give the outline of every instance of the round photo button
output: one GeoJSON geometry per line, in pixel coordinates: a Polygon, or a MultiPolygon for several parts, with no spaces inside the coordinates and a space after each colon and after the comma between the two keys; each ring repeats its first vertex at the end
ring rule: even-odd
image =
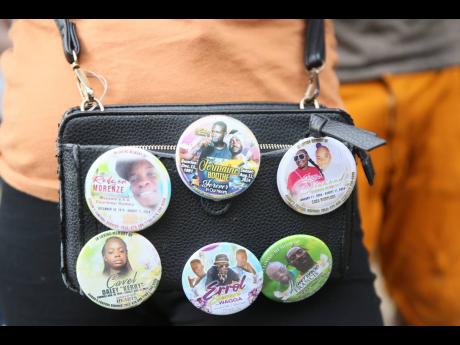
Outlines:
{"type": "Polygon", "coordinates": [[[258,172],[261,159],[259,145],[254,135],[246,125],[231,117],[220,115],[214,115],[201,118],[190,125],[180,137],[176,151],[176,164],[180,177],[187,187],[197,194],[208,199],[219,200],[231,198],[245,191],[253,182],[258,172]]]}
{"type": "Polygon", "coordinates": [[[124,231],[140,231],[155,223],[165,212],[169,204],[171,193],[171,184],[167,170],[160,160],[148,151],[134,147],[119,147],[108,151],[97,158],[88,171],[85,183],[85,198],[91,212],[99,221],[110,229],[124,231]]]}
{"type": "Polygon", "coordinates": [[[182,283],[185,294],[194,306],[207,313],[217,315],[227,315],[239,312],[253,303],[261,291],[263,282],[263,274],[261,266],[254,254],[247,249],[239,245],[226,242],[221,242],[208,245],[200,249],[191,256],[185,265],[182,276],[182,283]]]}
{"type": "Polygon", "coordinates": [[[160,281],[162,269],[159,256],[154,246],[144,237],[137,233],[123,232],[110,230],[97,235],[87,242],[80,252],[77,261],[77,278],[81,288],[87,297],[100,306],[111,309],[127,309],[137,306],[149,298],[155,291],[160,281]]]}
{"type": "Polygon", "coordinates": [[[317,138],[309,137],[298,142],[289,149],[283,157],[279,165],[277,175],[277,184],[280,195],[289,206],[298,212],[309,215],[319,215],[331,212],[341,206],[348,198],[352,192],[356,182],[356,163],[350,150],[338,140],[329,137],[317,138]]]}
{"type": "Polygon", "coordinates": [[[316,237],[308,235],[293,235],[280,240],[269,247],[263,254],[260,260],[264,273],[264,282],[262,292],[265,296],[275,301],[287,303],[300,301],[311,296],[319,290],[325,284],[329,277],[332,269],[332,256],[330,251],[326,244],[316,237]]]}

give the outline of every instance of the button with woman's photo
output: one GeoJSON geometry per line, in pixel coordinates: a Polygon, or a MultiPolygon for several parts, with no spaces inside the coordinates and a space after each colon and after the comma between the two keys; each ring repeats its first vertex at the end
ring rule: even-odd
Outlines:
{"type": "Polygon", "coordinates": [[[261,266],[256,256],[246,248],[233,243],[222,242],[208,245],[200,249],[191,256],[184,267],[182,278],[183,289],[187,297],[195,307],[207,313],[217,315],[226,315],[233,314],[245,309],[253,303],[261,291],[263,282],[263,274],[261,266]]]}
{"type": "Polygon", "coordinates": [[[160,160],[148,151],[134,147],[119,147],[108,151],[97,158],[88,171],[85,183],[85,197],[90,210],[99,221],[110,229],[124,231],[140,231],[155,223],[165,212],[169,204],[171,193],[171,183],[167,170],[160,160]]]}
{"type": "Polygon", "coordinates": [[[341,142],[330,137],[315,138],[311,137],[299,141],[289,149],[283,157],[279,165],[277,175],[277,184],[280,195],[289,206],[298,212],[309,215],[319,215],[331,212],[339,207],[348,199],[354,188],[356,181],[356,163],[350,150],[341,142]]]}
{"type": "Polygon", "coordinates": [[[77,277],[81,290],[95,303],[103,307],[111,309],[127,309],[137,306],[149,298],[155,291],[160,281],[162,269],[158,253],[153,245],[144,237],[137,233],[116,231],[110,230],[97,235],[87,242],[80,252],[77,262],[77,277]]]}
{"type": "Polygon", "coordinates": [[[265,251],[260,260],[264,273],[264,282],[262,292],[266,297],[279,302],[287,303],[300,301],[311,296],[324,286],[330,275],[332,268],[332,256],[330,250],[324,242],[313,236],[300,234],[290,236],[280,240],[273,244],[265,251]]]}
{"type": "Polygon", "coordinates": [[[219,200],[231,198],[245,191],[253,182],[259,170],[261,156],[258,143],[253,133],[245,124],[231,117],[220,115],[202,117],[190,125],[180,137],[176,151],[176,161],[177,169],[182,180],[190,190],[207,199],[219,200]]]}

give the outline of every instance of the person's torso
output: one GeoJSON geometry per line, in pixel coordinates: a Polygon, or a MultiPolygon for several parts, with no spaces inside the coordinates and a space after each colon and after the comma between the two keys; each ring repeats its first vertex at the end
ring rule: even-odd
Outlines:
{"type": "Polygon", "coordinates": [[[341,82],[349,82],[375,79],[384,74],[395,73],[404,73],[434,69],[460,64],[460,20],[456,19],[336,19],[334,23],[338,44],[339,62],[337,70],[341,82]]]}
{"type": "MultiPolygon", "coordinates": [[[[108,80],[108,90],[103,104],[144,103],[208,103],[231,102],[298,102],[304,93],[307,77],[303,64],[303,53],[305,24],[303,20],[75,20],[81,47],[79,62],[82,69],[95,72],[108,80]]],[[[0,173],[7,183],[22,191],[47,200],[58,201],[57,163],[55,158],[58,124],[65,110],[81,103],[74,74],[63,53],[61,38],[53,20],[16,20],[9,33],[14,46],[3,54],[1,62],[5,77],[4,118],[0,130],[0,173]]],[[[327,67],[322,73],[322,99],[328,106],[337,106],[341,103],[335,76],[327,67]]],[[[97,96],[101,96],[101,86],[91,79],[97,96]]],[[[335,54],[332,49],[327,55],[333,64],[335,54]]]]}
{"type": "Polygon", "coordinates": [[[310,185],[315,182],[319,182],[322,178],[322,176],[317,168],[313,167],[308,167],[304,169],[298,168],[291,174],[289,184],[293,188],[295,188],[298,183],[301,182],[305,184],[310,185]]]}

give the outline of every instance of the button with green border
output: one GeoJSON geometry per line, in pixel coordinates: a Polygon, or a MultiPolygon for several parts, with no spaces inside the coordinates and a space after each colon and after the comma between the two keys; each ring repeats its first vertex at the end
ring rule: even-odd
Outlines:
{"type": "Polygon", "coordinates": [[[270,246],[263,254],[260,260],[264,273],[264,282],[262,292],[265,296],[272,300],[285,303],[296,302],[303,300],[311,296],[321,289],[327,281],[331,273],[332,267],[332,255],[327,245],[322,241],[316,237],[309,235],[299,234],[283,238],[270,246]]]}

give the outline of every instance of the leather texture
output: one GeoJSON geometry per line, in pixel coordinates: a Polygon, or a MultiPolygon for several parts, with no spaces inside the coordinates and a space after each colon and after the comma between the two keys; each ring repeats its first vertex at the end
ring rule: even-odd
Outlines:
{"type": "Polygon", "coordinates": [[[325,116],[318,114],[319,115],[313,114],[310,119],[310,132],[312,136],[319,137],[325,135],[333,137],[339,140],[345,141],[360,149],[369,151],[385,144],[385,140],[379,137],[374,132],[367,131],[329,119],[325,116]]]}
{"type": "Polygon", "coordinates": [[[80,51],[80,46],[76,30],[76,25],[67,19],[56,19],[55,21],[60,33],[62,41],[64,52],[66,59],[70,64],[74,62],[73,50],[78,58],[80,51]]]}
{"type": "Polygon", "coordinates": [[[372,161],[370,156],[365,150],[361,149],[357,149],[356,152],[360,159],[362,164],[363,169],[365,173],[369,185],[373,185],[374,180],[375,176],[375,172],[372,161]]]}
{"type": "Polygon", "coordinates": [[[304,48],[305,46],[305,52],[304,56],[306,69],[309,70],[316,68],[320,68],[323,64],[325,60],[325,36],[324,19],[308,19],[307,22],[304,48]]]}
{"type": "MultiPolygon", "coordinates": [[[[57,145],[59,166],[58,173],[61,181],[60,202],[62,245],[62,272],[64,281],[69,288],[81,293],[76,275],[76,262],[81,248],[93,236],[108,229],[94,218],[86,204],[84,193],[84,183],[88,170],[97,157],[111,148],[123,145],[175,145],[183,131],[195,120],[208,115],[224,115],[231,116],[245,123],[254,133],[260,144],[293,144],[309,134],[312,114],[337,123],[333,128],[346,124],[353,128],[353,122],[348,114],[338,109],[312,108],[301,110],[294,104],[264,104],[260,104],[106,106],[105,111],[81,111],[75,107],[66,113],[60,125],[57,145]]],[[[353,217],[357,211],[354,205],[356,190],[341,207],[330,213],[318,216],[309,216],[298,213],[285,204],[278,193],[276,178],[278,166],[286,150],[262,151],[259,174],[249,189],[237,197],[224,202],[215,202],[203,199],[192,192],[183,184],[176,169],[174,151],[152,151],[165,165],[170,175],[172,186],[172,196],[168,209],[159,221],[140,233],[152,242],[159,252],[163,267],[159,290],[181,290],[181,274],[186,261],[199,248],[210,243],[224,241],[237,243],[249,249],[258,257],[274,242],[286,236],[301,233],[314,235],[325,242],[331,250],[333,258],[332,279],[340,279],[346,272],[350,255],[350,236],[353,226],[353,217]]],[[[356,148],[346,143],[353,152],[356,148]]]]}

